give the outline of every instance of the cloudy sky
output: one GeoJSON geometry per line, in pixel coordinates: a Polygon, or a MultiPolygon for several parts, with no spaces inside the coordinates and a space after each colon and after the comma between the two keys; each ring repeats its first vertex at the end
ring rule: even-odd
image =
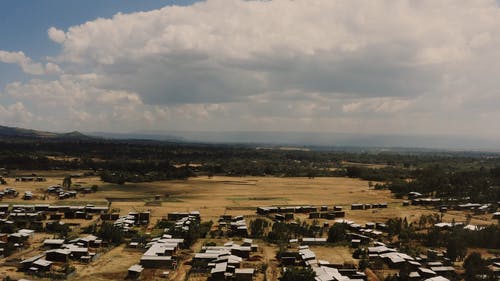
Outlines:
{"type": "Polygon", "coordinates": [[[141,130],[260,131],[301,131],[425,135],[473,135],[485,138],[500,138],[497,124],[500,116],[500,8],[495,0],[422,0],[418,1],[370,0],[283,0],[257,1],[223,0],[192,1],[74,0],[19,1],[8,0],[0,2],[0,124],[55,131],[93,131],[126,132],[141,130]]]}

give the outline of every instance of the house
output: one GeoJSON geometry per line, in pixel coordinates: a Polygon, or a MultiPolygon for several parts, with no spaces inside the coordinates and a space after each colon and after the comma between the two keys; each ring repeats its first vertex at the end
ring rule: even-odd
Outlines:
{"type": "Polygon", "coordinates": [[[326,244],[327,240],[327,238],[311,238],[305,237],[301,239],[301,244],[306,245],[322,245],[326,244]]]}
{"type": "Polygon", "coordinates": [[[44,256],[42,253],[41,255],[37,255],[30,258],[24,260],[20,262],[21,265],[21,269],[25,271],[32,267],[32,264],[36,261],[40,259],[44,256]]]}
{"type": "Polygon", "coordinates": [[[252,247],[246,246],[233,245],[230,250],[232,255],[239,256],[237,257],[247,258],[250,256],[251,248],[252,247]]]}
{"type": "Polygon", "coordinates": [[[96,236],[92,235],[88,235],[88,236],[78,239],[78,243],[81,243],[82,246],[87,247],[97,248],[101,246],[102,240],[100,239],[96,236]]]}
{"type": "Polygon", "coordinates": [[[140,226],[141,225],[145,225],[149,224],[150,220],[150,212],[148,211],[144,212],[140,212],[138,218],[140,226]]]}
{"type": "Polygon", "coordinates": [[[421,280],[421,277],[419,273],[415,271],[413,271],[408,274],[408,279],[411,280],[421,280]]]}
{"type": "Polygon", "coordinates": [[[252,281],[254,274],[255,270],[252,268],[237,268],[239,269],[235,269],[235,273],[234,275],[236,280],[239,281],[252,281]]]}
{"type": "Polygon", "coordinates": [[[438,276],[444,276],[452,278],[456,275],[455,270],[452,266],[439,266],[435,267],[431,267],[430,269],[435,272],[438,276]]]}
{"type": "Polygon", "coordinates": [[[137,264],[133,265],[128,268],[128,276],[135,279],[140,277],[141,274],[144,269],[141,265],[137,264]]]}
{"type": "Polygon", "coordinates": [[[43,242],[43,246],[52,249],[56,249],[61,247],[65,242],[65,240],[63,239],[45,239],[43,242]]]}
{"type": "Polygon", "coordinates": [[[351,206],[351,210],[363,210],[364,208],[364,204],[352,204],[351,206]]]}
{"type": "Polygon", "coordinates": [[[140,265],[144,267],[145,268],[172,268],[173,264],[173,261],[172,256],[149,256],[143,255],[140,260],[140,265]]]}
{"type": "Polygon", "coordinates": [[[360,246],[361,242],[361,240],[359,239],[352,239],[351,242],[351,247],[354,248],[358,248],[360,246]]]}
{"type": "Polygon", "coordinates": [[[435,272],[430,269],[422,267],[421,266],[418,270],[419,274],[424,278],[430,278],[436,276],[436,272],[435,272]]]}
{"type": "Polygon", "coordinates": [[[71,253],[72,252],[67,249],[54,249],[45,252],[45,259],[51,261],[57,262],[61,262],[65,263],[68,262],[71,253]]]}
{"type": "Polygon", "coordinates": [[[12,234],[9,234],[8,236],[8,240],[9,242],[18,243],[22,243],[26,241],[32,236],[34,232],[33,230],[22,229],[17,232],[12,234]]]}
{"type": "Polygon", "coordinates": [[[89,252],[87,247],[81,247],[77,245],[73,244],[65,244],[64,246],[63,244],[63,249],[65,249],[69,251],[70,253],[70,257],[73,259],[79,259],[83,256],[85,256],[89,255],[89,252]]]}
{"type": "Polygon", "coordinates": [[[436,276],[436,277],[429,278],[424,280],[425,281],[450,281],[450,280],[444,277],[440,276],[436,276]]]}
{"type": "Polygon", "coordinates": [[[227,263],[218,263],[220,264],[216,264],[214,268],[212,268],[210,272],[211,276],[211,280],[225,280],[226,273],[227,267],[227,263]]]}
{"type": "Polygon", "coordinates": [[[23,196],[22,199],[25,200],[31,200],[33,197],[33,193],[30,191],[26,191],[23,196]]]}
{"type": "Polygon", "coordinates": [[[50,205],[48,204],[35,204],[34,209],[35,207],[35,211],[48,211],[50,205]]]}
{"type": "Polygon", "coordinates": [[[52,262],[44,259],[39,259],[34,262],[33,262],[31,266],[28,270],[30,271],[41,272],[45,272],[50,271],[52,264],[52,262]]]}

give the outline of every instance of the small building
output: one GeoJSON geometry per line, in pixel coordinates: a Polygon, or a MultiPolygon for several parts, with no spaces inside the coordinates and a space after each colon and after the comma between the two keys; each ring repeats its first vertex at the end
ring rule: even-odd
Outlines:
{"type": "Polygon", "coordinates": [[[45,272],[50,271],[52,264],[52,262],[44,259],[39,259],[32,263],[31,267],[29,268],[30,272],[33,268],[36,268],[36,272],[45,272]]]}
{"type": "Polygon", "coordinates": [[[20,262],[21,266],[21,269],[25,271],[32,267],[33,263],[38,260],[42,258],[43,258],[44,255],[42,253],[41,255],[37,255],[30,258],[24,260],[20,262]]]}
{"type": "Polygon", "coordinates": [[[173,260],[171,256],[145,256],[145,255],[141,257],[140,261],[140,265],[141,265],[145,268],[172,268],[173,262],[173,260]]]}
{"type": "Polygon", "coordinates": [[[141,265],[137,264],[133,265],[128,268],[128,277],[136,279],[140,277],[141,274],[144,269],[141,265]]]}
{"type": "Polygon", "coordinates": [[[236,280],[239,281],[252,281],[254,274],[255,270],[252,268],[236,268],[235,271],[234,275],[236,280]]]}
{"type": "Polygon", "coordinates": [[[63,239],[45,239],[43,242],[43,246],[51,249],[55,249],[59,248],[64,244],[65,240],[63,239]]]}
{"type": "Polygon", "coordinates": [[[352,239],[351,242],[351,247],[354,248],[358,248],[360,246],[361,242],[361,240],[359,239],[352,239]]]}
{"type": "Polygon", "coordinates": [[[495,219],[500,220],[500,212],[497,212],[493,213],[493,214],[492,218],[495,219]]]}
{"type": "Polygon", "coordinates": [[[364,204],[351,204],[351,210],[363,210],[364,208],[364,204]]]}
{"type": "Polygon", "coordinates": [[[45,259],[51,261],[57,262],[61,262],[65,263],[68,262],[71,253],[69,250],[65,249],[56,249],[52,250],[46,251],[45,255],[45,259]]]}
{"type": "Polygon", "coordinates": [[[30,191],[26,191],[23,196],[22,199],[25,200],[31,200],[33,197],[33,193],[30,191]]]}

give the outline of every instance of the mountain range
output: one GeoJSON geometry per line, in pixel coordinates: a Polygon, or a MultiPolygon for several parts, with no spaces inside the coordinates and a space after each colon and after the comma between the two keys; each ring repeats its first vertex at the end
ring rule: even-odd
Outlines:
{"type": "Polygon", "coordinates": [[[92,139],[96,137],[86,135],[77,131],[70,132],[66,133],[57,133],[45,131],[41,131],[16,127],[0,126],[0,137],[7,138],[26,138],[49,139],[92,139]]]}
{"type": "Polygon", "coordinates": [[[356,134],[324,132],[281,132],[247,131],[214,132],[208,131],[139,131],[128,133],[91,132],[82,133],[77,131],[62,133],[43,131],[14,127],[0,126],[0,138],[26,138],[57,140],[94,140],[125,141],[138,142],[136,141],[157,142],[183,143],[220,144],[241,144],[261,147],[272,146],[314,147],[318,149],[346,147],[357,148],[380,148],[385,149],[408,148],[469,151],[500,151],[500,141],[472,136],[434,135],[400,135],[396,134],[390,135],[356,134]]]}

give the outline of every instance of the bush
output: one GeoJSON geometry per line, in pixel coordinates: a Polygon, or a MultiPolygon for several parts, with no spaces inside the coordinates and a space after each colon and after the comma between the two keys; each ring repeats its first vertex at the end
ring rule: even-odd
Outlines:
{"type": "Polygon", "coordinates": [[[293,268],[287,268],[283,275],[278,279],[281,281],[315,281],[316,274],[315,273],[312,269],[308,268],[297,268],[291,267],[293,268]]]}

